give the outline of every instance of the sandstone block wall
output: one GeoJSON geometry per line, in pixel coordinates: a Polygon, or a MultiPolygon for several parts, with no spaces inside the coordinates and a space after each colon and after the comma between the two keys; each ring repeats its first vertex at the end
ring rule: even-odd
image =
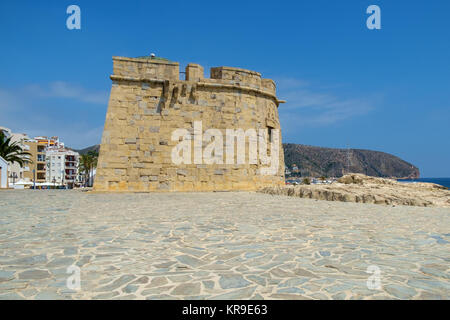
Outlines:
{"type": "MultiPolygon", "coordinates": [[[[172,151],[179,141],[171,141],[171,135],[174,130],[184,128],[193,134],[195,121],[201,121],[203,131],[212,128],[218,129],[223,132],[225,145],[225,130],[233,128],[238,129],[280,129],[278,110],[279,101],[276,96],[275,83],[269,79],[262,79],[259,73],[238,68],[222,67],[211,68],[211,78],[204,78],[204,69],[198,64],[189,64],[186,68],[186,80],[179,80],[179,63],[146,58],[135,58],[113,57],[113,65],[112,86],[99,155],[94,191],[204,191],[255,190],[263,186],[284,185],[284,165],[281,132],[279,142],[279,166],[274,174],[260,174],[264,164],[258,159],[258,163],[230,164],[225,164],[185,163],[175,165],[171,157],[172,151]]],[[[246,141],[247,149],[250,141],[246,141]]]]}

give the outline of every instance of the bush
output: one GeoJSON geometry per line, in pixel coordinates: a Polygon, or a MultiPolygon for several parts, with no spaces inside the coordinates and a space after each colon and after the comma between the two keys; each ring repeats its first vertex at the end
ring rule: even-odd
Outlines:
{"type": "Polygon", "coordinates": [[[308,178],[304,178],[302,182],[303,184],[310,185],[311,183],[310,179],[308,178]]]}

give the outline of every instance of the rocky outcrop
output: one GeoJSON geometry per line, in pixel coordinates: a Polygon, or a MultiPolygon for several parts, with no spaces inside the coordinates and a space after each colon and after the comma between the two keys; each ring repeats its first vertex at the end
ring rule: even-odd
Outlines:
{"type": "Polygon", "coordinates": [[[413,178],[417,178],[420,176],[418,168],[411,164],[393,155],[382,152],[376,151],[357,149],[341,149],[327,148],[294,144],[283,144],[285,163],[288,168],[292,168],[292,164],[296,164],[300,171],[301,176],[319,177],[323,176],[332,177],[341,177],[344,173],[349,172],[361,173],[369,176],[382,177],[413,178]]]}
{"type": "Polygon", "coordinates": [[[311,185],[286,186],[282,187],[267,187],[260,190],[260,192],[276,195],[283,195],[322,200],[365,203],[392,205],[427,206],[450,207],[450,191],[446,188],[437,184],[427,183],[402,183],[392,179],[369,177],[362,174],[350,174],[338,179],[338,181],[331,184],[311,185]]]}

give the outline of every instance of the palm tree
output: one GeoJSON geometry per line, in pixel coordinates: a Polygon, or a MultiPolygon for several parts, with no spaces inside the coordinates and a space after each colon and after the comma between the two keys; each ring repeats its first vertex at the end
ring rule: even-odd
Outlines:
{"type": "Polygon", "coordinates": [[[91,186],[92,184],[92,178],[91,176],[93,172],[94,168],[96,168],[97,164],[98,157],[98,153],[94,151],[90,151],[86,154],[84,154],[80,156],[79,165],[79,171],[83,173],[85,182],[85,186],[91,186]]]}
{"type": "Polygon", "coordinates": [[[88,178],[90,170],[91,164],[91,160],[88,154],[82,154],[79,159],[79,171],[83,174],[84,180],[84,186],[86,187],[88,183],[88,178]]]}
{"type": "Polygon", "coordinates": [[[3,131],[0,130],[0,156],[6,160],[7,162],[12,163],[16,162],[22,167],[27,163],[32,162],[30,158],[31,153],[24,151],[20,145],[16,142],[11,142],[11,137],[7,138],[3,131]]]}
{"type": "Polygon", "coordinates": [[[99,154],[98,151],[89,151],[88,154],[91,158],[91,164],[90,179],[91,187],[93,184],[93,178],[94,170],[97,166],[98,158],[99,154]]]}

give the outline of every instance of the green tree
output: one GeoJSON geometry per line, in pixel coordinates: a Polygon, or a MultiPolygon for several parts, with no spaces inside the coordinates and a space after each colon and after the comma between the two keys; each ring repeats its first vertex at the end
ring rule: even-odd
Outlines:
{"type": "Polygon", "coordinates": [[[79,168],[80,172],[84,175],[85,186],[92,186],[92,178],[93,171],[97,166],[98,156],[98,152],[92,151],[87,152],[89,153],[83,154],[81,155],[79,161],[79,168]]]}
{"type": "Polygon", "coordinates": [[[86,187],[88,182],[88,178],[90,170],[91,165],[89,156],[86,154],[82,154],[79,159],[79,172],[83,175],[84,185],[86,187]]]}
{"type": "Polygon", "coordinates": [[[28,152],[24,151],[18,142],[11,142],[11,137],[7,138],[3,131],[0,130],[0,156],[10,163],[18,163],[22,167],[27,163],[32,162],[30,158],[31,154],[28,152]]]}

